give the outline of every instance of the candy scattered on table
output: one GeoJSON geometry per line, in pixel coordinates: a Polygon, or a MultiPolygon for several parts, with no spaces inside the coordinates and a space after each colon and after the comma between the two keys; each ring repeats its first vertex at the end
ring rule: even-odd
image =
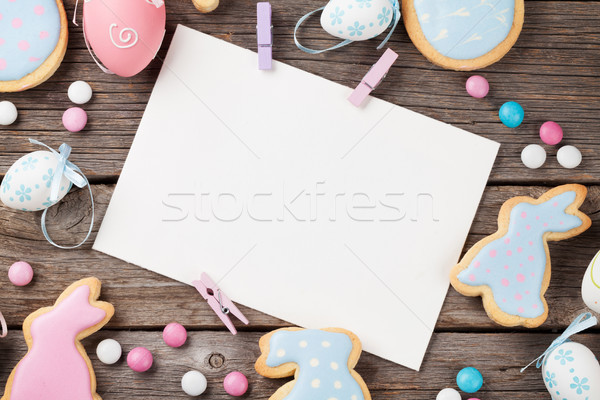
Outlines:
{"type": "Polygon", "coordinates": [[[181,384],[183,391],[190,396],[198,396],[202,394],[206,390],[207,386],[207,381],[205,377],[201,372],[197,371],[189,371],[182,377],[181,384]]]}
{"type": "Polygon", "coordinates": [[[582,158],[582,153],[574,146],[568,145],[560,148],[557,153],[557,159],[559,163],[562,167],[570,169],[575,168],[581,164],[582,158]]]}
{"type": "Polygon", "coordinates": [[[241,396],[247,392],[248,386],[248,381],[245,375],[237,371],[235,371],[228,374],[225,378],[223,384],[225,390],[229,395],[234,396],[241,396]]]}
{"type": "Polygon", "coordinates": [[[452,388],[446,388],[442,390],[441,390],[436,397],[436,400],[461,400],[461,396],[460,396],[459,392],[452,388]]]}
{"type": "Polygon", "coordinates": [[[129,367],[133,370],[137,372],[144,372],[151,368],[153,361],[153,357],[151,352],[147,349],[143,347],[136,347],[130,351],[127,357],[127,363],[129,367]]]}
{"type": "Polygon", "coordinates": [[[522,107],[519,103],[512,101],[503,104],[499,111],[499,117],[503,124],[510,128],[515,128],[519,126],[522,122],[524,118],[524,111],[522,107]]]}
{"type": "Polygon", "coordinates": [[[0,125],[10,125],[16,121],[18,114],[17,108],[12,102],[8,101],[0,101],[0,125]]]}
{"type": "Polygon", "coordinates": [[[24,286],[28,285],[31,281],[33,277],[34,273],[32,268],[30,264],[23,261],[19,261],[12,264],[8,271],[8,275],[10,282],[17,286],[24,286]]]}
{"type": "Polygon", "coordinates": [[[540,130],[540,137],[543,142],[549,145],[555,145],[559,143],[563,138],[563,131],[560,125],[552,121],[548,121],[541,125],[540,130]]]}
{"type": "Polygon", "coordinates": [[[64,112],[62,119],[63,124],[65,128],[71,132],[80,132],[86,126],[87,122],[87,114],[84,110],[79,107],[71,107],[64,112]]]}
{"type": "Polygon", "coordinates": [[[470,393],[475,393],[482,387],[483,383],[483,379],[482,375],[479,370],[473,367],[467,367],[458,372],[456,380],[458,386],[463,392],[470,393]]]}
{"type": "Polygon", "coordinates": [[[182,346],[187,340],[187,332],[185,328],[181,324],[177,323],[170,323],[164,328],[163,333],[163,339],[168,346],[175,348],[182,346]]]}
{"type": "Polygon", "coordinates": [[[528,168],[532,169],[536,169],[542,166],[546,159],[546,152],[542,146],[535,144],[530,144],[523,149],[521,153],[521,159],[524,165],[528,168]]]}
{"type": "Polygon", "coordinates": [[[71,101],[76,104],[85,104],[91,99],[92,95],[92,88],[87,82],[79,80],[74,82],[69,86],[68,91],[68,96],[71,101]]]}
{"type": "Polygon", "coordinates": [[[102,363],[110,365],[116,363],[121,357],[122,353],[122,349],[120,343],[113,339],[105,339],[99,343],[96,349],[96,353],[98,358],[102,363]]]}
{"type": "Polygon", "coordinates": [[[487,80],[483,77],[478,75],[474,75],[469,78],[466,82],[466,87],[467,93],[471,96],[475,98],[484,98],[488,94],[489,90],[489,84],[487,80]]]}

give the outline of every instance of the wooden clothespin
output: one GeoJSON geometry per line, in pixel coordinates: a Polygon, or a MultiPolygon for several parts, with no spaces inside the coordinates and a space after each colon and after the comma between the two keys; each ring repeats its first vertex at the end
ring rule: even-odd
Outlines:
{"type": "Polygon", "coordinates": [[[272,9],[269,2],[259,2],[257,5],[257,34],[259,70],[270,70],[272,67],[272,52],[273,40],[272,27],[272,9]]]}
{"type": "Polygon", "coordinates": [[[359,107],[372,91],[376,89],[376,88],[386,76],[389,70],[398,57],[397,53],[390,49],[387,49],[380,59],[374,64],[366,75],[350,96],[348,99],[353,105],[359,107]]]}

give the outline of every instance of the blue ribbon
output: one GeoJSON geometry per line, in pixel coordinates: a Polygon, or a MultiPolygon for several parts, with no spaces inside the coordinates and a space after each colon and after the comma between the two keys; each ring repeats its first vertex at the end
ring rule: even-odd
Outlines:
{"type": "Polygon", "coordinates": [[[57,202],[60,190],[61,182],[64,176],[75,185],[80,188],[88,187],[91,201],[92,211],[92,216],[89,230],[82,242],[74,246],[62,246],[55,243],[50,237],[47,231],[46,224],[46,216],[48,208],[44,210],[41,219],[41,226],[44,236],[49,243],[58,248],[65,249],[74,249],[79,247],[85,243],[91,234],[94,222],[94,202],[91,187],[88,180],[81,170],[74,164],[68,160],[72,150],[70,146],[64,143],[59,148],[59,153],[45,144],[34,139],[29,139],[30,143],[45,147],[57,157],[58,163],[51,178],[51,183],[50,202],[57,202]]]}
{"type": "Polygon", "coordinates": [[[596,325],[597,323],[597,318],[593,317],[591,313],[587,312],[579,315],[564,332],[561,336],[554,340],[545,352],[525,367],[521,369],[521,373],[535,362],[536,364],[536,368],[540,368],[542,366],[544,359],[558,347],[566,342],[568,342],[570,337],[587,329],[596,325]]]}
{"type": "MultiPolygon", "coordinates": [[[[297,32],[301,24],[307,19],[314,14],[325,9],[325,6],[320,8],[306,14],[298,20],[294,30],[294,40],[297,47],[301,50],[307,53],[312,54],[319,54],[327,51],[334,50],[347,45],[354,41],[350,39],[347,39],[331,47],[324,49],[319,50],[315,49],[311,49],[306,47],[301,44],[297,38],[297,32]]],[[[392,27],[389,33],[386,37],[380,44],[377,49],[382,49],[389,40],[395,29],[399,21],[400,17],[399,0],[394,0],[393,12],[393,16],[392,20],[390,24],[392,27]]]]}

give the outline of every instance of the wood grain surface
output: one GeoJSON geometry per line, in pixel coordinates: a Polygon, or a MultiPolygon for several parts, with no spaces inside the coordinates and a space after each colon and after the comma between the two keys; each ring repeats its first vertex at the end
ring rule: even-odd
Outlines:
{"type": "MultiPolygon", "coordinates": [[[[495,230],[498,208],[507,198],[518,195],[538,195],[553,185],[574,182],[587,184],[590,192],[582,210],[592,217],[593,227],[578,238],[550,244],[552,259],[552,280],[547,296],[550,308],[549,320],[538,329],[504,328],[493,324],[484,313],[480,298],[466,298],[450,289],[420,373],[414,372],[366,353],[356,367],[369,386],[375,399],[433,399],[443,387],[455,387],[455,375],[462,367],[472,365],[482,370],[486,384],[476,396],[483,400],[549,398],[539,371],[532,368],[521,374],[518,370],[542,352],[577,314],[586,310],[580,294],[581,277],[600,244],[600,95],[600,1],[526,1],[525,27],[515,47],[498,63],[480,72],[490,81],[491,91],[485,99],[474,99],[465,94],[464,83],[470,74],[443,70],[427,62],[412,45],[401,23],[388,45],[401,56],[373,95],[502,143],[501,149],[464,250],[495,230]],[[525,169],[520,162],[520,150],[529,143],[540,143],[537,129],[547,119],[561,123],[566,135],[563,143],[577,146],[583,154],[583,165],[571,171],[560,167],[555,158],[557,147],[545,146],[549,158],[540,170],[525,169]],[[527,111],[525,121],[518,129],[509,129],[498,121],[497,110],[507,100],[519,101],[527,111]]],[[[189,369],[201,370],[210,382],[205,398],[227,399],[221,383],[227,372],[239,369],[251,379],[247,399],[266,399],[287,380],[268,380],[257,375],[252,368],[259,351],[257,341],[262,334],[288,323],[241,306],[252,325],[238,325],[240,333],[233,338],[194,289],[90,249],[111,196],[177,24],[183,24],[255,51],[255,0],[222,0],[218,10],[206,15],[198,13],[190,0],[167,0],[167,34],[159,55],[143,73],[128,79],[102,73],[93,62],[83,42],[81,26],[69,25],[70,40],[66,58],[56,74],[42,86],[26,92],[0,95],[0,100],[11,100],[20,109],[17,123],[0,129],[0,177],[19,156],[37,149],[26,142],[30,136],[57,148],[63,141],[73,145],[72,159],[91,179],[97,207],[94,234],[89,243],[74,252],[55,249],[44,240],[39,228],[40,214],[19,212],[0,206],[0,272],[5,272],[14,261],[24,259],[32,263],[36,274],[32,284],[21,289],[11,285],[5,275],[0,281],[0,308],[12,329],[8,338],[0,339],[0,389],[26,349],[20,328],[24,318],[39,307],[50,305],[69,283],[91,274],[103,280],[102,299],[114,303],[117,313],[104,330],[83,341],[97,372],[99,394],[106,400],[132,399],[187,398],[180,388],[180,377],[189,369]],[[99,363],[94,353],[96,343],[110,336],[121,342],[125,351],[142,344],[155,353],[155,366],[145,375],[132,372],[123,360],[111,367],[99,363]],[[80,134],[68,133],[61,124],[61,115],[71,104],[66,96],[69,83],[80,79],[88,81],[95,91],[91,102],[83,106],[90,116],[87,128],[80,134]],[[191,330],[188,344],[180,349],[170,349],[161,341],[161,327],[175,319],[191,330]]],[[[293,27],[300,16],[323,5],[324,1],[273,0],[274,58],[353,88],[382,53],[375,50],[377,41],[362,42],[320,55],[309,55],[297,50],[293,42],[293,27]]],[[[50,232],[59,242],[74,243],[84,236],[91,217],[86,192],[74,191],[48,213],[50,232]]],[[[324,47],[333,43],[313,17],[299,34],[305,44],[324,47]]],[[[600,356],[600,330],[596,328],[575,338],[600,356]]],[[[73,14],[75,0],[64,1],[69,16],[73,14]]]]}

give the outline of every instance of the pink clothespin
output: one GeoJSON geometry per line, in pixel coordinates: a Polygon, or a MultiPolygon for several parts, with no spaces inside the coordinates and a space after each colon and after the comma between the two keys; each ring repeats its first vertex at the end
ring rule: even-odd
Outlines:
{"type": "Polygon", "coordinates": [[[366,98],[380,83],[385,77],[391,67],[398,57],[397,53],[390,49],[387,49],[381,57],[371,68],[360,83],[353,92],[348,99],[355,106],[359,107],[366,98]]]}
{"type": "Polygon", "coordinates": [[[272,27],[272,10],[269,2],[259,2],[257,5],[257,34],[258,50],[259,70],[270,70],[272,67],[272,48],[273,42],[272,27]]]}
{"type": "Polygon", "coordinates": [[[249,321],[235,305],[221,290],[206,273],[202,273],[200,280],[193,281],[192,283],[202,296],[219,317],[231,333],[235,335],[237,331],[229,316],[230,313],[234,315],[245,324],[249,324],[249,321]]]}

